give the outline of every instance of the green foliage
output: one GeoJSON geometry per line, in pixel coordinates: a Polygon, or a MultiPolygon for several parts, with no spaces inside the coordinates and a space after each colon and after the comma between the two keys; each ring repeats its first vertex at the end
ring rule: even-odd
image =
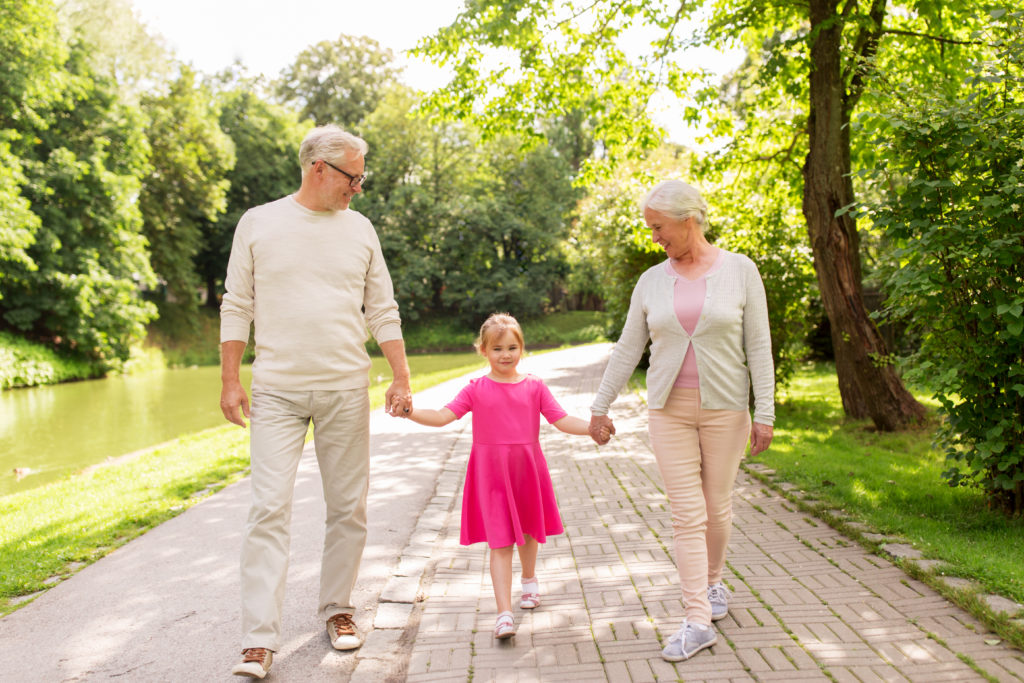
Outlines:
{"type": "Polygon", "coordinates": [[[60,98],[63,92],[64,76],[60,69],[66,58],[67,50],[59,30],[58,18],[52,2],[48,0],[0,0],[0,130],[20,132],[40,123],[36,109],[45,109],[52,101],[60,98]]]}
{"type": "Polygon", "coordinates": [[[471,328],[495,310],[505,310],[523,318],[540,315],[551,301],[556,284],[564,278],[568,269],[559,246],[567,233],[567,216],[578,194],[571,184],[571,167],[547,145],[523,152],[518,138],[505,138],[483,143],[473,129],[463,125],[428,122],[411,114],[419,96],[407,89],[396,87],[387,92],[379,107],[366,118],[363,129],[370,148],[368,166],[373,172],[353,206],[370,218],[379,233],[404,320],[419,321],[428,316],[455,317],[471,328]]]}
{"type": "Polygon", "coordinates": [[[65,23],[73,28],[82,41],[90,45],[88,56],[90,67],[95,73],[117,82],[123,94],[132,100],[155,83],[171,77],[173,63],[166,47],[159,38],[151,34],[140,18],[131,0],[59,0],[58,10],[65,23]]]}
{"type": "Polygon", "coordinates": [[[27,180],[23,172],[22,154],[32,143],[32,131],[42,123],[37,109],[44,109],[62,94],[64,78],[59,69],[66,58],[66,49],[59,33],[56,14],[51,3],[46,0],[0,0],[0,303],[4,298],[9,288],[19,280],[9,271],[12,267],[23,271],[35,267],[26,250],[33,244],[39,224],[38,218],[31,213],[29,201],[21,194],[27,180]]]}
{"type": "Polygon", "coordinates": [[[878,202],[861,207],[895,245],[894,266],[888,276],[888,312],[921,335],[921,344],[907,376],[934,391],[945,417],[938,434],[951,468],[945,473],[951,484],[982,487],[994,505],[1014,514],[1024,511],[1024,220],[1024,14],[992,12],[992,26],[979,37],[1001,49],[997,60],[980,64],[976,76],[968,80],[960,96],[952,98],[907,84],[888,90],[888,105],[872,114],[866,123],[884,132],[876,138],[881,167],[865,177],[889,189],[878,202]]]}
{"type": "Polygon", "coordinates": [[[0,331],[0,390],[13,388],[34,386],[95,377],[102,372],[97,365],[63,356],[47,346],[31,342],[6,332],[0,331]]]}
{"type": "Polygon", "coordinates": [[[445,260],[445,274],[440,299],[444,309],[468,323],[478,324],[494,311],[508,311],[524,319],[540,315],[551,300],[553,287],[568,271],[558,248],[567,233],[567,216],[575,198],[567,165],[546,146],[521,153],[514,139],[502,138],[481,147],[472,173],[466,173],[460,185],[462,199],[454,208],[447,230],[441,235],[441,252],[445,260]]]}
{"type": "Polygon", "coordinates": [[[609,335],[616,339],[625,321],[633,288],[640,274],[665,259],[664,252],[652,242],[639,209],[639,204],[646,192],[656,183],[655,174],[669,174],[680,161],[673,151],[664,150],[661,155],[654,156],[641,165],[626,164],[609,178],[594,185],[579,205],[578,218],[573,227],[568,249],[576,286],[596,287],[609,314],[609,335]]]}
{"type": "Polygon", "coordinates": [[[178,302],[195,305],[198,282],[194,261],[204,245],[204,226],[216,222],[225,209],[229,182],[226,176],[236,163],[233,142],[218,126],[219,110],[209,87],[198,83],[196,73],[184,65],[175,80],[168,84],[166,92],[142,97],[142,107],[149,120],[147,130],[151,151],[149,172],[145,176],[139,202],[144,220],[144,233],[149,242],[153,269],[164,282],[170,295],[178,302]]]}
{"type": "MultiPolygon", "coordinates": [[[[807,310],[814,277],[809,251],[804,243],[800,216],[792,207],[794,188],[780,178],[764,179],[757,175],[733,171],[717,175],[717,184],[703,187],[709,206],[709,240],[721,247],[747,255],[758,265],[767,295],[777,384],[784,385],[805,351],[803,342],[809,327],[807,310]]],[[[639,202],[655,183],[666,178],[685,176],[688,155],[684,150],[667,146],[640,162],[626,163],[607,180],[596,184],[580,205],[580,213],[571,238],[574,274],[592,272],[611,317],[611,335],[616,335],[624,323],[633,286],[642,272],[665,259],[664,252],[652,242],[639,210],[639,202]]],[[[715,178],[717,170],[705,164],[705,179],[715,178]]]]}
{"type": "Polygon", "coordinates": [[[5,324],[31,338],[47,341],[81,357],[113,367],[128,358],[130,346],[144,336],[144,324],[156,313],[152,305],[140,300],[138,288],[155,284],[141,231],[141,218],[135,201],[147,151],[139,111],[118,101],[116,84],[91,72],[85,58],[88,47],[74,41],[65,68],[69,86],[65,96],[46,112],[50,124],[34,132],[35,146],[22,161],[27,182],[23,193],[38,221],[32,244],[25,250],[28,260],[12,265],[5,274],[4,298],[0,306],[5,324]]]}
{"type": "Polygon", "coordinates": [[[297,160],[299,146],[310,124],[299,124],[294,112],[268,102],[259,95],[262,85],[261,79],[247,76],[243,69],[227,69],[214,79],[220,114],[219,127],[233,142],[236,160],[234,166],[226,175],[228,185],[225,211],[212,221],[205,219],[200,222],[203,235],[201,247],[195,259],[196,270],[207,290],[206,304],[211,307],[218,307],[235,227],[244,212],[251,208],[276,200],[296,190],[300,180],[300,171],[297,160]]]}
{"type": "MultiPolygon", "coordinates": [[[[570,2],[541,2],[504,2],[484,1],[471,3],[453,24],[424,40],[416,51],[452,69],[453,77],[447,87],[429,94],[424,106],[445,116],[473,122],[487,138],[515,135],[539,141],[546,137],[546,122],[562,120],[567,111],[587,121],[592,137],[613,153],[657,147],[662,135],[645,112],[649,100],[665,74],[645,60],[639,65],[633,63],[617,41],[636,24],[651,24],[667,30],[672,22],[664,19],[682,14],[659,0],[597,1],[580,10],[570,2]]],[[[583,174],[591,182],[599,176],[592,156],[583,163],[583,174]]],[[[657,38],[654,50],[664,57],[665,42],[657,38]]]]}
{"type": "Polygon", "coordinates": [[[796,170],[785,164],[767,176],[751,166],[715,165],[713,156],[702,174],[705,192],[711,211],[712,229],[718,236],[717,245],[746,255],[756,263],[765,286],[772,337],[772,347],[776,381],[779,386],[784,386],[807,353],[806,340],[812,326],[810,299],[816,289],[812,255],[805,238],[806,228],[798,207],[802,183],[796,170]]]}
{"type": "Polygon", "coordinates": [[[293,64],[285,69],[276,83],[275,91],[282,102],[299,106],[301,119],[312,119],[318,125],[334,123],[346,129],[352,129],[377,107],[384,93],[395,81],[398,71],[393,63],[393,55],[390,49],[382,48],[373,38],[342,35],[335,41],[322,41],[302,51],[293,64]]]}

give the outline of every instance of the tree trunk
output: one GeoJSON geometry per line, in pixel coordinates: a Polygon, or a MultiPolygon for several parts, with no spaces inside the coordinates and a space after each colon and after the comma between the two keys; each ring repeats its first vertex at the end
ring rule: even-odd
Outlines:
{"type": "Polygon", "coordinates": [[[206,307],[214,309],[219,309],[220,303],[218,299],[217,283],[217,279],[213,274],[208,274],[206,278],[206,284],[207,294],[205,304],[206,307]]]}
{"type": "Polygon", "coordinates": [[[891,363],[883,340],[868,314],[862,297],[859,245],[856,223],[849,214],[836,217],[836,212],[854,201],[850,158],[849,113],[841,67],[841,42],[842,22],[836,12],[837,0],[810,0],[810,19],[812,31],[810,86],[809,150],[804,168],[803,211],[806,219],[822,301],[831,325],[839,387],[845,412],[853,418],[870,417],[878,429],[886,431],[897,430],[922,421],[925,410],[906,389],[891,363]]]}

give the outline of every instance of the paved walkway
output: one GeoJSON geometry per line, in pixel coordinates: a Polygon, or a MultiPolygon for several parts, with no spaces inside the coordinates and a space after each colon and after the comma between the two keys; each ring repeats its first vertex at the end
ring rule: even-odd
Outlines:
{"type": "MultiPolygon", "coordinates": [[[[735,519],[726,578],[733,591],[730,616],[718,623],[719,644],[689,661],[673,665],[660,660],[660,642],[676,629],[682,610],[672,558],[669,515],[646,434],[645,408],[636,397],[623,396],[612,409],[619,435],[605,448],[544,426],[542,436],[567,532],[542,547],[538,569],[544,602],[534,613],[517,610],[518,635],[500,643],[491,638],[495,609],[484,547],[458,545],[461,482],[471,441],[468,418],[439,431],[375,414],[369,543],[356,593],[357,621],[369,633],[363,649],[352,653],[334,653],[314,615],[323,511],[314,459],[303,459],[293,521],[293,555],[284,625],[286,642],[267,680],[286,681],[720,681],[825,680],[838,681],[1024,681],[1024,654],[999,642],[975,619],[887,561],[873,555],[741,472],[734,499],[735,519]]],[[[0,678],[6,681],[117,680],[129,681],[226,680],[237,649],[237,542],[248,494],[248,482],[240,482],[93,565],[0,622],[0,678]]],[[[585,417],[606,360],[607,344],[526,358],[522,369],[542,375],[568,412],[585,417]]],[[[464,382],[460,379],[416,396],[418,406],[440,407],[464,382]]]]}

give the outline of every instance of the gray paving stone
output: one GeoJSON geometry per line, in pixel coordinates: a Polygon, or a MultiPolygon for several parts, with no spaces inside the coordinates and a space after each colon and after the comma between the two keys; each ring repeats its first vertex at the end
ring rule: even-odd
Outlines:
{"type": "MultiPolygon", "coordinates": [[[[1006,680],[1021,654],[1004,644],[989,646],[978,622],[888,560],[872,555],[835,529],[809,515],[741,469],[737,480],[733,527],[726,578],[733,592],[729,617],[717,623],[719,644],[686,662],[672,664],[659,659],[661,644],[678,626],[684,612],[672,552],[671,517],[646,432],[646,407],[635,394],[623,394],[612,408],[618,434],[609,444],[598,449],[585,441],[542,426],[541,435],[566,531],[542,546],[538,567],[544,603],[532,614],[514,608],[519,631],[513,640],[497,643],[491,635],[495,609],[486,550],[458,545],[461,485],[469,447],[468,428],[446,464],[443,477],[452,497],[435,496],[433,524],[422,528],[437,535],[432,547],[419,534],[399,563],[400,570],[412,575],[419,566],[429,567],[422,606],[407,605],[419,623],[406,656],[409,681],[519,681],[800,681],[979,680],[978,675],[959,658],[968,655],[982,666],[991,661],[993,679],[1006,680]]],[[[586,371],[564,365],[552,370],[541,362],[558,354],[544,354],[533,372],[548,379],[553,392],[570,414],[586,416],[600,377],[601,362],[579,361],[586,371]]],[[[887,543],[906,557],[921,557],[907,544],[887,543]]],[[[847,522],[858,533],[875,534],[869,527],[847,522]]],[[[869,535],[873,541],[890,541],[891,535],[869,535]]],[[[829,515],[845,519],[843,510],[831,510],[829,515]]]]}
{"type": "Polygon", "coordinates": [[[881,546],[881,549],[894,557],[902,559],[918,559],[923,557],[921,551],[906,543],[888,543],[881,546]]]}
{"type": "Polygon", "coordinates": [[[1004,613],[1013,616],[1024,610],[1024,606],[1002,596],[991,594],[984,594],[979,597],[989,608],[998,613],[1004,613]]]}

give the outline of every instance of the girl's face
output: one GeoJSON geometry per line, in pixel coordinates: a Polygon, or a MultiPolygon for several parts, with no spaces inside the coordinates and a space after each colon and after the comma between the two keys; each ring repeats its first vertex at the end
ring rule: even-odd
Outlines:
{"type": "Polygon", "coordinates": [[[514,379],[518,376],[517,365],[521,358],[522,348],[515,334],[510,330],[505,330],[499,334],[492,335],[483,349],[484,355],[490,364],[492,375],[502,379],[514,379]]]}

